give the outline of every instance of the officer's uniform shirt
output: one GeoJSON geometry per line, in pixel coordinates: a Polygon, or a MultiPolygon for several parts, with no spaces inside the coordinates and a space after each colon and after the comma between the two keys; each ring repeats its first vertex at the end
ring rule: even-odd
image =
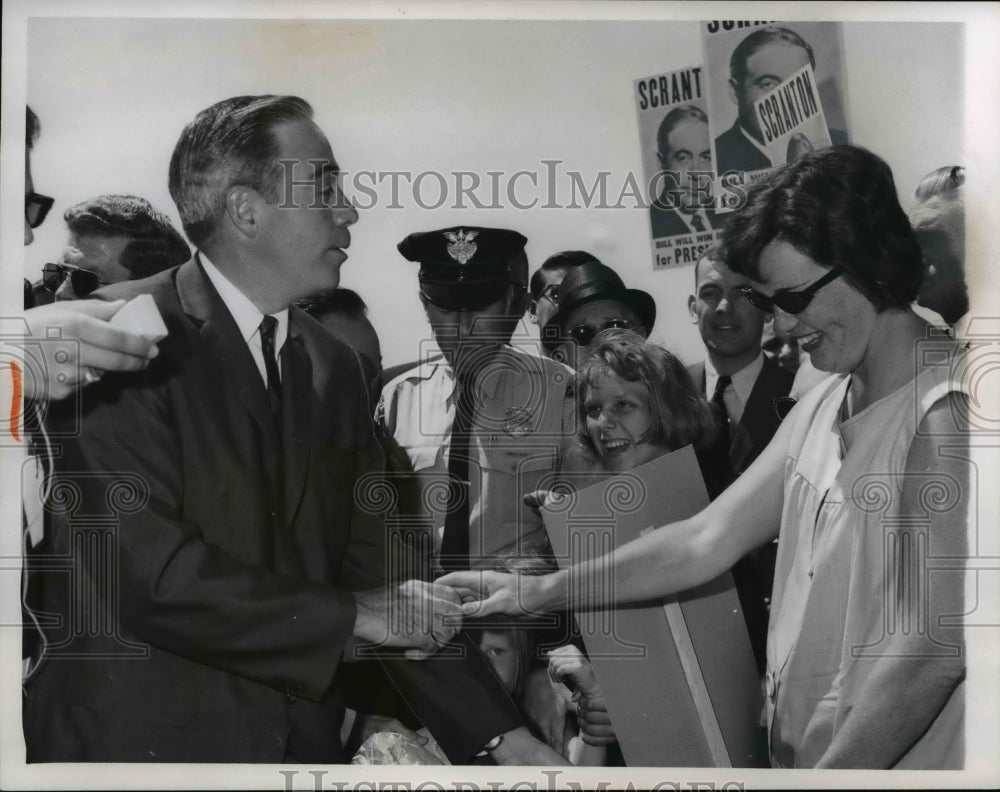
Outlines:
{"type": "MultiPolygon", "coordinates": [[[[559,450],[564,438],[576,432],[575,404],[571,387],[573,372],[563,364],[504,346],[476,378],[475,419],[470,441],[470,564],[489,565],[487,559],[503,552],[517,553],[524,540],[545,542],[544,525],[539,515],[523,504],[523,495],[551,484],[558,469],[559,450]]],[[[455,378],[451,366],[443,358],[424,363],[386,384],[376,415],[386,432],[407,455],[418,480],[421,502],[421,513],[431,531],[431,543],[435,559],[440,549],[448,503],[448,456],[455,411],[455,378]]]]}

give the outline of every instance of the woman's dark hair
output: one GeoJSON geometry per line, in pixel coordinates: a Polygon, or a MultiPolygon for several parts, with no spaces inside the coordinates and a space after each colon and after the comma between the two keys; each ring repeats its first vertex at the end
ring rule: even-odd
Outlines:
{"type": "Polygon", "coordinates": [[[591,388],[599,377],[612,375],[626,382],[641,382],[649,395],[649,406],[652,422],[649,433],[643,440],[674,450],[689,444],[701,446],[713,436],[716,430],[711,408],[699,392],[687,368],[670,352],[630,330],[608,329],[597,335],[577,372],[577,404],[580,430],[577,439],[589,453],[597,453],[586,430],[586,400],[591,388]]]}
{"type": "Polygon", "coordinates": [[[26,135],[25,139],[26,147],[30,152],[40,133],[40,121],[30,106],[26,106],[26,135]]]}
{"type": "Polygon", "coordinates": [[[882,159],[865,149],[853,146],[833,146],[816,151],[763,177],[749,188],[744,205],[733,213],[724,227],[722,238],[725,259],[732,270],[761,282],[759,261],[762,250],[774,240],[782,240],[824,267],[844,269],[847,281],[865,296],[879,312],[891,308],[905,308],[915,300],[923,275],[921,250],[898,199],[891,169],[882,159]]]}

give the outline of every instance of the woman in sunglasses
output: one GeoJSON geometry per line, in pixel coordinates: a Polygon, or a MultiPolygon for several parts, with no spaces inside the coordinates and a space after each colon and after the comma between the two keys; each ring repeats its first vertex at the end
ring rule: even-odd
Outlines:
{"type": "Polygon", "coordinates": [[[755,463],[700,514],[652,533],[606,556],[545,577],[520,580],[491,573],[456,573],[437,582],[456,586],[472,612],[589,608],[657,598],[710,580],[750,550],[778,536],[779,545],[768,637],[765,707],[773,767],[959,769],[964,759],[963,558],[967,557],[968,465],[962,450],[968,432],[968,398],[960,381],[962,354],[952,338],[933,333],[910,309],[923,274],[919,247],[897,198],[890,167],[866,150],[841,145],[814,152],[756,182],[725,228],[723,241],[729,267],[751,278],[746,296],[763,309],[773,311],[777,331],[795,337],[817,367],[832,374],[799,401],[755,463]],[[597,582],[614,579],[616,600],[597,582]]]}

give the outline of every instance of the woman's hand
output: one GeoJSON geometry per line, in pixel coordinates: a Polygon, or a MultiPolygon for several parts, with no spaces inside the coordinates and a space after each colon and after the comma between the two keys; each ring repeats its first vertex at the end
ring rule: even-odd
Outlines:
{"type": "Polygon", "coordinates": [[[27,310],[24,315],[28,331],[24,339],[23,390],[25,398],[40,400],[65,398],[83,385],[96,380],[103,371],[129,372],[143,370],[158,352],[156,345],[140,335],[112,326],[109,321],[124,306],[124,301],[81,300],[60,302],[27,310]]]}
{"type": "Polygon", "coordinates": [[[498,613],[512,615],[525,615],[542,613],[551,608],[546,593],[552,581],[559,573],[543,576],[519,575],[489,571],[463,571],[449,573],[439,578],[435,582],[452,588],[462,600],[461,612],[464,617],[480,617],[498,613]]]}
{"type": "Polygon", "coordinates": [[[562,496],[559,492],[545,489],[539,489],[526,494],[522,499],[524,504],[538,513],[548,504],[558,501],[562,496]]]}

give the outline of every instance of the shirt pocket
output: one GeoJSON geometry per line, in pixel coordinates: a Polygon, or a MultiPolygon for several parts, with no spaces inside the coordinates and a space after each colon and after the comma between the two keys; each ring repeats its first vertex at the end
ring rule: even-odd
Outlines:
{"type": "Polygon", "coordinates": [[[502,549],[514,547],[522,539],[543,529],[541,517],[523,502],[524,496],[538,489],[551,479],[557,460],[556,449],[502,443],[481,449],[479,457],[481,468],[478,481],[473,483],[474,491],[478,484],[477,510],[480,518],[477,522],[482,532],[481,547],[488,556],[502,549]]]}

